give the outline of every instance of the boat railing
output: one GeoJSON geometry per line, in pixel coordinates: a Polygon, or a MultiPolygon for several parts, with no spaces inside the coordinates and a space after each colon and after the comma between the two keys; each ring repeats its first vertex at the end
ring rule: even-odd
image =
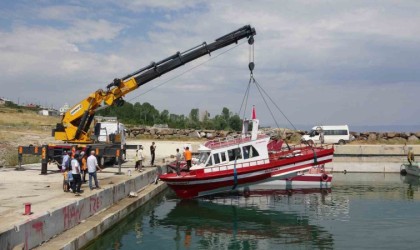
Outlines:
{"type": "Polygon", "coordinates": [[[289,145],[289,147],[283,146],[282,150],[278,151],[269,151],[269,152],[272,156],[276,158],[280,156],[282,158],[287,158],[297,156],[304,154],[309,151],[311,152],[316,149],[329,149],[333,148],[333,145],[329,144],[316,145],[298,144],[296,145],[289,145]]]}
{"type": "MultiPolygon", "coordinates": [[[[249,133],[245,134],[241,134],[232,136],[228,136],[224,138],[220,138],[213,140],[208,141],[203,145],[205,146],[212,149],[229,146],[241,143],[247,142],[251,140],[251,134],[249,133]]],[[[258,135],[258,138],[261,138],[266,136],[267,135],[258,135]]]]}
{"type": "Polygon", "coordinates": [[[258,159],[260,160],[251,161],[240,163],[236,163],[224,165],[219,165],[211,167],[207,167],[204,169],[204,173],[218,172],[220,171],[238,169],[255,166],[265,164],[271,163],[269,159],[258,159]]]}

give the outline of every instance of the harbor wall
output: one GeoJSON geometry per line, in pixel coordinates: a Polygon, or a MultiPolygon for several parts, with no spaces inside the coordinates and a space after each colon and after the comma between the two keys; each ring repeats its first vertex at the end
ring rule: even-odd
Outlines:
{"type": "MultiPolygon", "coordinates": [[[[407,162],[408,147],[412,147],[414,154],[420,158],[420,145],[342,145],[336,145],[335,148],[334,158],[332,163],[328,164],[327,168],[330,168],[332,172],[400,172],[401,163],[407,162]]],[[[420,160],[418,157],[416,160],[420,160]]]]}
{"type": "MultiPolygon", "coordinates": [[[[130,192],[137,192],[147,187],[156,176],[156,172],[161,170],[157,168],[148,171],[134,178],[126,180],[103,189],[89,196],[86,196],[69,204],[56,208],[52,211],[46,211],[35,216],[29,215],[25,222],[17,224],[13,227],[0,233],[0,249],[31,249],[72,228],[79,224],[83,221],[92,216],[109,208],[128,196],[130,192]]],[[[112,220],[108,223],[105,224],[111,224],[112,220]]],[[[152,198],[148,196],[148,199],[152,198]]]]}

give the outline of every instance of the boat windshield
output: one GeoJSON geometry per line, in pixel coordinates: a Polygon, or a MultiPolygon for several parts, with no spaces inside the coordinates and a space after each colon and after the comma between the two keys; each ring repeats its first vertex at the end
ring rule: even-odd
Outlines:
{"type": "Polygon", "coordinates": [[[318,135],[319,135],[318,131],[316,130],[311,130],[309,134],[311,137],[318,135]]]}
{"type": "Polygon", "coordinates": [[[206,162],[210,154],[210,152],[202,152],[199,154],[199,158],[198,163],[201,164],[207,163],[206,162]]]}

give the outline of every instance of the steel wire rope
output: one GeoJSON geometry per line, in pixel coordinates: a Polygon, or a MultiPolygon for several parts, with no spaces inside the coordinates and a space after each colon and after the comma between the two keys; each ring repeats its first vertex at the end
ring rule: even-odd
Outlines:
{"type": "MultiPolygon", "coordinates": [[[[263,92],[269,99],[289,123],[293,128],[294,130],[298,130],[297,129],[294,125],[288,118],[284,113],[272,99],[265,90],[261,86],[255,78],[254,77],[254,81],[258,89],[259,89],[260,87],[263,92]]],[[[311,146],[306,140],[305,143],[306,144],[309,146],[311,146]]],[[[278,127],[280,127],[277,124],[276,120],[275,122],[278,127]]],[[[289,146],[286,141],[286,143],[290,149],[290,147],[289,146]]],[[[268,108],[270,111],[270,112],[272,111],[268,108]]],[[[260,94],[262,95],[261,92],[260,94]]],[[[266,104],[267,106],[267,103],[266,104]]],[[[273,118],[274,120],[274,117],[273,118]]],[[[284,130],[285,132],[285,129],[284,130]]]]}
{"type": "MultiPolygon", "coordinates": [[[[258,82],[254,77],[254,81],[259,91],[262,90],[264,94],[265,94],[278,110],[289,123],[293,128],[293,129],[297,130],[295,126],[293,124],[284,113],[278,106],[270,96],[258,82]]],[[[266,102],[261,92],[260,92],[265,102],[266,102]]],[[[278,127],[277,121],[275,121],[275,122],[278,127]]],[[[272,111],[269,108],[270,112],[272,111]]],[[[274,120],[274,115],[273,118],[274,120]]],[[[266,104],[267,106],[267,103],[266,104]]]]}
{"type": "Polygon", "coordinates": [[[239,43],[233,47],[228,49],[213,57],[211,57],[207,60],[185,71],[171,78],[144,92],[143,92],[136,96],[128,100],[129,101],[131,101],[143,95],[148,93],[157,88],[187,73],[197,68],[210,61],[215,59],[224,54],[232,50],[245,43],[247,41],[242,41],[244,42],[239,43]]]}

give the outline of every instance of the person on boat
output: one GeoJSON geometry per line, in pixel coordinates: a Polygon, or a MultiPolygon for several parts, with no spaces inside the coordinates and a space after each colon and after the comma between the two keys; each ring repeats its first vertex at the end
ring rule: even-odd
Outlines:
{"type": "Polygon", "coordinates": [[[177,176],[180,176],[180,169],[181,153],[179,152],[179,148],[177,148],[176,151],[176,170],[177,176]]]}
{"type": "Polygon", "coordinates": [[[186,161],[187,167],[187,171],[189,171],[192,165],[191,164],[192,158],[192,154],[190,150],[189,151],[189,147],[186,147],[184,153],[184,157],[186,161]]]}
{"type": "Polygon", "coordinates": [[[407,159],[410,165],[412,165],[414,162],[415,161],[413,149],[412,147],[409,147],[407,157],[407,159]]]}

